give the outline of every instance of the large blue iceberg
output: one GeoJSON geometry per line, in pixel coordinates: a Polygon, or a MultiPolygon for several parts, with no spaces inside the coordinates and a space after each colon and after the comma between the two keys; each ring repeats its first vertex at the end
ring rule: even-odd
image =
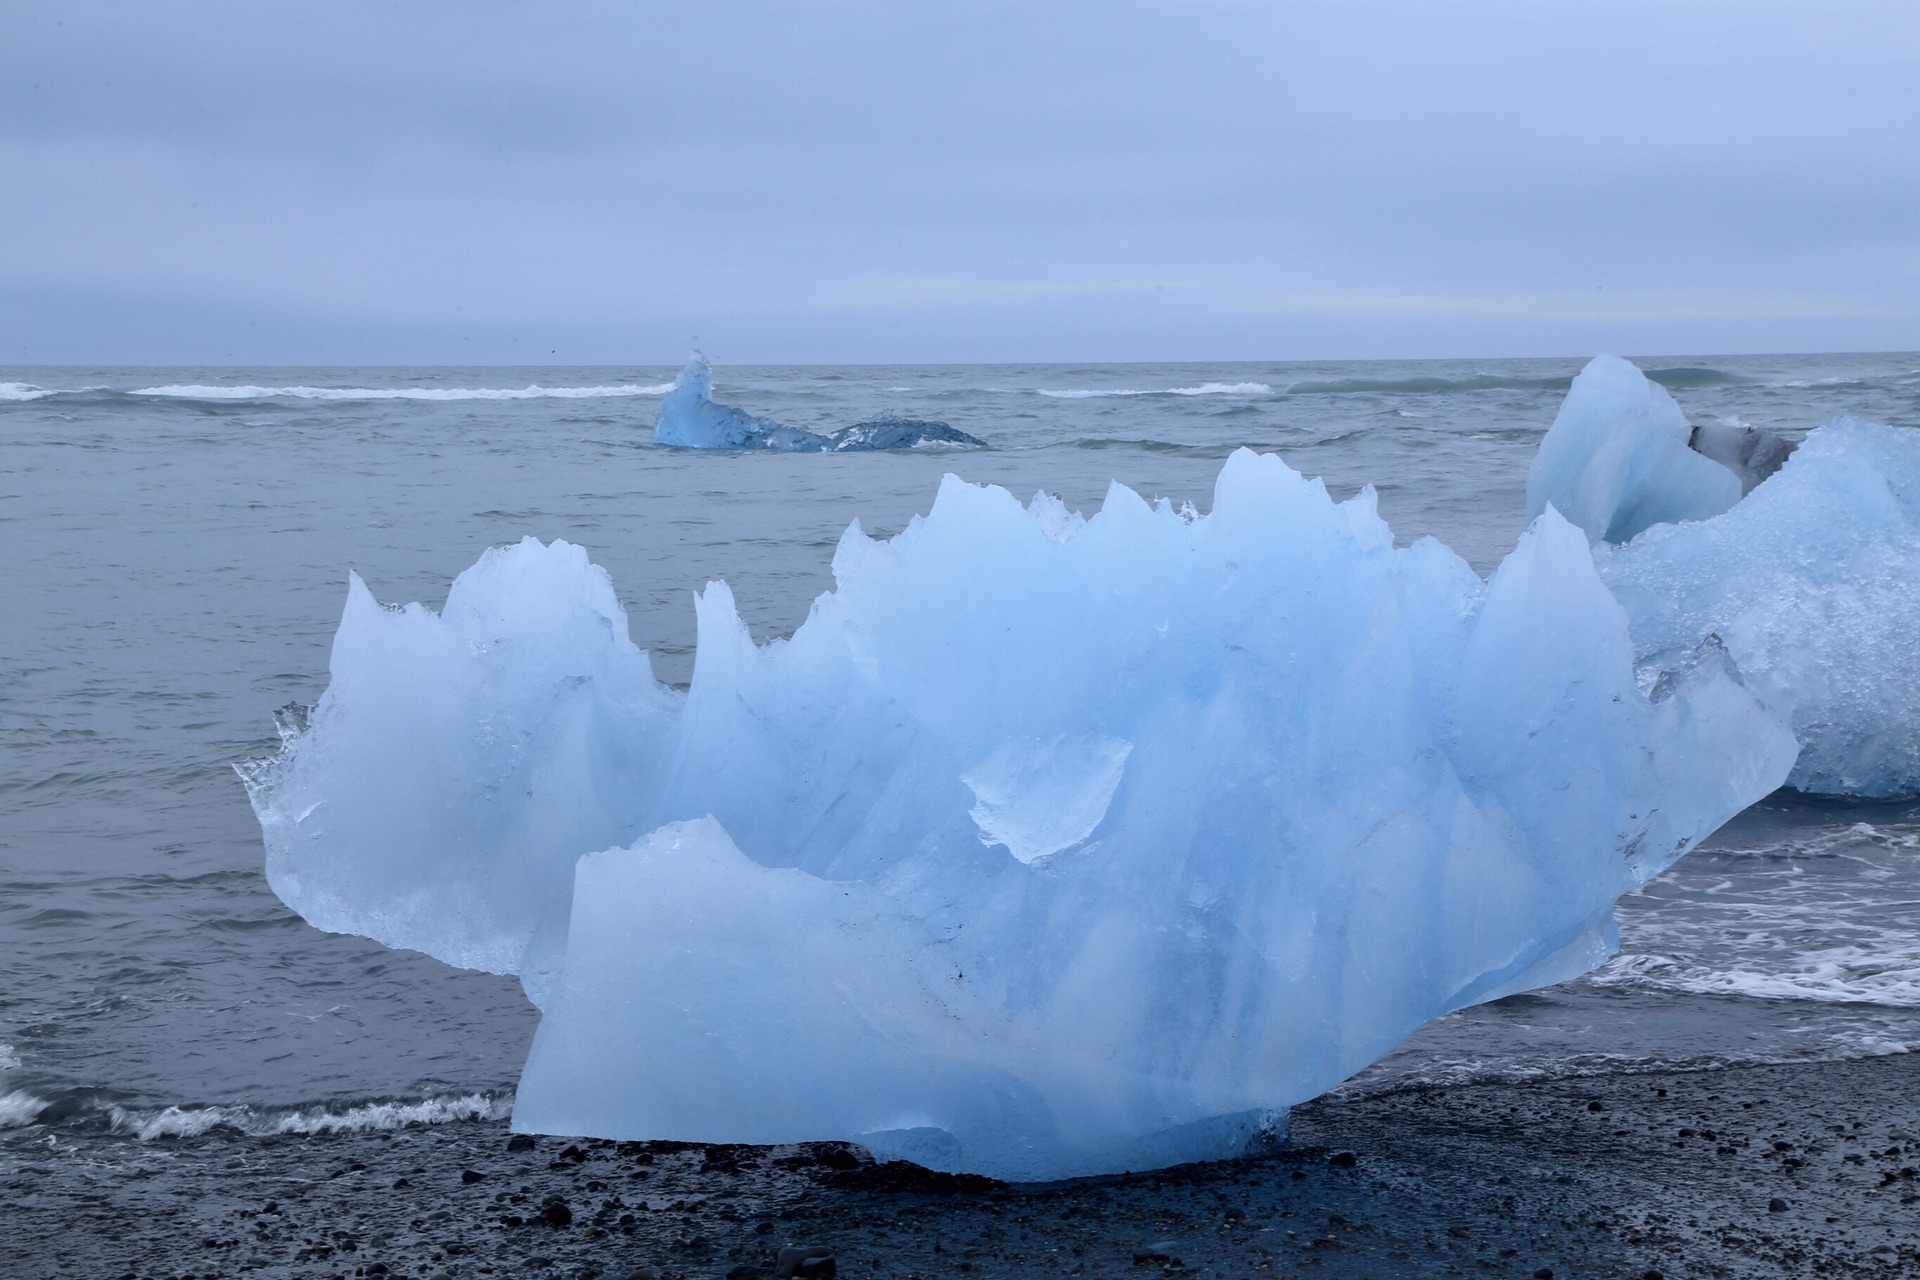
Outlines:
{"type": "Polygon", "coordinates": [[[497,548],[458,579],[443,611],[383,609],[355,579],[332,656],[332,685],[309,717],[288,720],[282,754],[246,771],[276,893],[313,923],[520,978],[544,1013],[515,1104],[520,1130],[732,1142],[844,1138],[937,1168],[1037,1180],[1228,1156],[1443,1012],[1587,971],[1615,949],[1612,904],[1788,776],[1796,746],[1710,641],[1683,653],[1643,692],[1624,614],[1576,527],[1545,512],[1489,580],[1431,539],[1397,549],[1368,489],[1342,504],[1274,458],[1240,451],[1227,461],[1204,517],[1114,487],[1094,517],[947,478],[929,514],[885,542],[849,528],[834,557],[835,584],[790,639],[754,644],[724,583],[699,596],[697,667],[686,695],[656,684],[603,572],[567,543],[497,548]]]}
{"type": "Polygon", "coordinates": [[[869,451],[940,446],[984,446],[984,442],[945,423],[885,415],[825,435],[757,416],[713,400],[711,367],[703,356],[695,352],[664,397],[652,433],[653,443],[686,448],[741,450],[757,449],[800,453],[869,451]]]}
{"type": "Polygon", "coordinates": [[[1625,361],[1603,355],[1578,376],[1529,473],[1529,509],[1561,511],[1594,538],[1598,571],[1628,612],[1638,660],[1649,680],[1711,639],[1724,646],[1744,681],[1796,735],[1802,749],[1789,785],[1809,792],[1866,799],[1920,795],[1920,433],[1843,418],[1813,430],[1797,448],[1770,433],[1734,425],[1690,426],[1669,395],[1625,361]]]}

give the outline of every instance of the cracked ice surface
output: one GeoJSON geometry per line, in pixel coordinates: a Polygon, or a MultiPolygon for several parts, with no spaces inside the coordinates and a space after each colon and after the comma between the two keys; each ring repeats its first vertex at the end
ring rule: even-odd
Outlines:
{"type": "Polygon", "coordinates": [[[1541,517],[1487,582],[1435,541],[1396,549],[1369,490],[1342,504],[1274,458],[1239,451],[1224,466],[1207,516],[1151,505],[1117,484],[1092,519],[948,477],[930,513],[887,542],[848,529],[833,560],[836,584],[789,640],[753,644],[723,583],[699,598],[696,672],[685,698],[654,683],[602,573],[576,547],[531,542],[491,552],[457,581],[445,612],[382,610],[356,581],[333,653],[333,685],[282,754],[249,774],[275,891],[314,923],[522,977],[544,1014],[515,1105],[519,1129],[744,1143],[842,1137],[935,1167],[1036,1180],[1224,1156],[1447,1010],[1582,973],[1613,950],[1612,903],[1787,776],[1795,746],[1707,644],[1684,656],[1651,699],[1637,685],[1625,615],[1596,574],[1585,536],[1554,513],[1541,517]]]}

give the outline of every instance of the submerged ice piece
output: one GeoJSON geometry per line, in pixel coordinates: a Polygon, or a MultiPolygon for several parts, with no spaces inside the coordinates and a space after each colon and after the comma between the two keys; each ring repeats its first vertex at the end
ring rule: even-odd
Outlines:
{"type": "Polygon", "coordinates": [[[658,444],[702,449],[763,449],[786,452],[838,452],[897,449],[939,444],[981,446],[983,442],[944,423],[884,416],[824,435],[752,415],[712,400],[711,367],[702,355],[694,352],[664,399],[653,427],[653,441],[658,444]]]}
{"type": "Polygon", "coordinates": [[[833,433],[829,438],[829,450],[836,452],[914,448],[936,445],[983,447],[985,442],[943,422],[902,417],[891,414],[884,414],[833,433]]]}
{"type": "Polygon", "coordinates": [[[466,963],[518,964],[544,1016],[517,1095],[515,1126],[528,1131],[736,1143],[840,1138],[939,1168],[1037,1180],[1226,1156],[1441,1013],[1586,971],[1613,950],[1612,903],[1786,777],[1795,748],[1709,645],[1686,657],[1651,700],[1636,688],[1624,616],[1595,573],[1585,537],[1554,513],[1542,516],[1488,582],[1432,540],[1397,550],[1368,490],[1341,505],[1276,459],[1240,451],[1222,469],[1210,515],[1194,518],[1115,485],[1093,519],[948,478],[930,513],[887,542],[848,530],[834,558],[835,585],[789,640],[754,645],[721,583],[699,599],[697,668],[685,699],[651,683],[598,573],[575,548],[521,543],[464,574],[444,616],[377,611],[356,587],[334,653],[334,682],[304,731],[250,778],[277,890],[311,919],[466,963]]]}
{"type": "Polygon", "coordinates": [[[1757,441],[1743,441],[1726,432],[1708,433],[1715,458],[1689,447],[1696,435],[1671,395],[1622,358],[1603,355],[1592,360],[1575,379],[1528,472],[1527,517],[1535,520],[1550,504],[1594,540],[1623,543],[1654,524],[1706,518],[1730,508],[1750,485],[1718,454],[1749,461],[1757,441]]]}
{"type": "Polygon", "coordinates": [[[1653,671],[1714,635],[1722,641],[1749,686],[1793,729],[1802,749],[1788,784],[1804,791],[1867,798],[1920,796],[1920,432],[1841,418],[1812,432],[1777,472],[1726,513],[1695,523],[1651,528],[1622,548],[1595,548],[1600,573],[1627,611],[1640,663],[1653,671]]]}

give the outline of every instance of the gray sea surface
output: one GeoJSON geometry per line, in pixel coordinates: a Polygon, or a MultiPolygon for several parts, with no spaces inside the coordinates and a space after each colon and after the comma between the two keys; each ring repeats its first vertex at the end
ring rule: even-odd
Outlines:
{"type": "MultiPolygon", "coordinates": [[[[1091,513],[1112,481],[1206,510],[1221,461],[1238,446],[1276,452],[1342,497],[1371,482],[1400,540],[1436,535],[1486,573],[1520,533],[1526,465],[1582,359],[1301,364],[716,368],[716,399],[822,433],[884,413],[949,422],[989,447],[830,455],[680,452],[647,443],[669,368],[0,369],[0,1125],[104,1125],[155,1134],[226,1124],[258,1131],[370,1126],[505,1111],[536,1017],[514,983],[306,926],[265,887],[259,834],[232,763],[274,750],[273,708],[319,697],[350,569],[384,601],[437,603],[484,548],[530,535],[579,542],[607,569],[661,678],[682,684],[691,674],[694,590],[725,578],[757,638],[789,634],[830,581],[829,557],[847,523],[890,534],[928,507],[942,473],[1058,496],[1091,513]]],[[[1442,1019],[1346,1087],[1619,1070],[1623,1067],[1846,1057],[1920,1047],[1920,805],[1843,806],[1780,794],[1754,808],[1620,908],[1623,954],[1588,978],[1442,1019]]],[[[1639,358],[1695,421],[1735,420],[1799,435],[1839,413],[1920,428],[1920,354],[1639,358]]]]}

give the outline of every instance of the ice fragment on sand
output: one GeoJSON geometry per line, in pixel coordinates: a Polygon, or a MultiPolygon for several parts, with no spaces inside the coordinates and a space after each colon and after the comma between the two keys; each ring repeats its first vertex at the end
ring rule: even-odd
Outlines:
{"type": "Polygon", "coordinates": [[[280,891],[311,919],[466,962],[528,965],[545,1013],[515,1105],[519,1129],[747,1143],[837,1137],[943,1168],[1034,1180],[1225,1156],[1440,1013],[1583,971],[1612,950],[1611,904],[1787,776],[1794,743],[1718,661],[1695,661],[1655,703],[1637,688],[1624,614],[1597,577],[1585,536],[1550,512],[1485,583],[1437,542],[1396,549],[1369,490],[1342,504],[1277,460],[1239,451],[1225,463],[1207,516],[1149,504],[1117,484],[1091,520],[948,478],[929,514],[885,542],[848,530],[834,558],[836,584],[789,640],[754,645],[721,583],[699,599],[696,672],[685,700],[653,684],[623,634],[577,548],[521,544],[505,564],[551,580],[528,584],[517,644],[473,643],[499,629],[349,603],[328,698],[253,788],[280,891]],[[298,829],[282,816],[322,801],[298,829]]]}

